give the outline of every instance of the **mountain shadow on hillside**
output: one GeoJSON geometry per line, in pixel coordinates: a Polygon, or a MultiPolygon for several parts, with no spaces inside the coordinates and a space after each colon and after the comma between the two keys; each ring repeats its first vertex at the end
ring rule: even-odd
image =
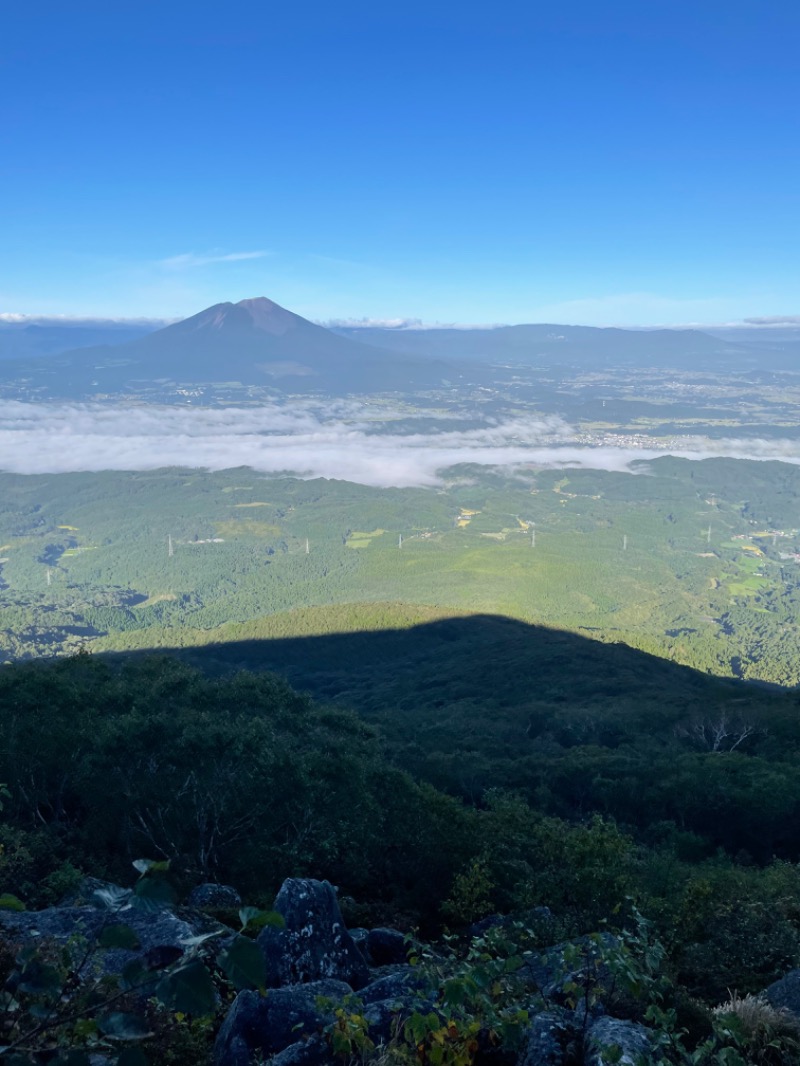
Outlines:
{"type": "MultiPolygon", "coordinates": [[[[404,629],[236,642],[175,651],[194,665],[214,674],[241,669],[276,672],[320,701],[353,708],[377,729],[392,759],[418,777],[478,803],[488,790],[497,787],[521,791],[544,810],[575,817],[595,811],[613,814],[627,824],[665,820],[700,826],[722,844],[728,788],[740,791],[736,811],[748,806],[748,789],[756,789],[755,772],[800,756],[797,695],[742,682],[722,680],[620,644],[606,644],[572,633],[531,625],[502,616],[478,615],[434,621],[404,629]]],[[[778,848],[754,811],[753,839],[778,848]]]]}

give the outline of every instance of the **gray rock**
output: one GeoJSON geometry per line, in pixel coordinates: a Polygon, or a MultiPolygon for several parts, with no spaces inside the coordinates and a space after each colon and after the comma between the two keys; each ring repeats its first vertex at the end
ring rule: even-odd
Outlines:
{"type": "MultiPolygon", "coordinates": [[[[300,1065],[302,1049],[297,1044],[320,1036],[324,1027],[333,1020],[333,1014],[319,1009],[317,1002],[318,996],[339,1002],[353,990],[343,982],[326,980],[290,987],[270,990],[263,996],[256,992],[245,991],[238,994],[219,1031],[214,1048],[214,1066],[250,1066],[255,1055],[261,1058],[283,1052],[292,1047],[296,1050],[286,1057],[300,1065]]],[[[314,1054],[322,1054],[318,1042],[308,1052],[314,1062],[314,1054]]],[[[311,1060],[304,1065],[311,1066],[311,1060]]]]}
{"type": "Polygon", "coordinates": [[[574,983],[582,987],[590,987],[594,998],[602,1000],[603,989],[612,983],[612,975],[603,958],[605,952],[618,946],[619,941],[609,933],[603,933],[597,938],[587,936],[547,948],[540,955],[530,958],[519,971],[519,976],[535,985],[547,1000],[562,1005],[574,1005],[567,1002],[578,994],[565,992],[565,985],[574,983]]]}
{"type": "Polygon", "coordinates": [[[529,910],[509,915],[492,914],[468,926],[467,935],[472,938],[485,935],[489,930],[497,928],[512,929],[514,925],[519,924],[536,929],[552,921],[552,913],[547,906],[538,906],[529,910]]]}
{"type": "Polygon", "coordinates": [[[501,914],[492,914],[471,924],[467,929],[467,935],[471,938],[482,936],[491,929],[502,926],[509,920],[501,914]]]}
{"type": "Polygon", "coordinates": [[[553,1009],[534,1016],[531,1020],[521,1046],[517,1066],[561,1066],[575,1059],[575,1049],[580,1046],[581,1038],[580,1027],[574,1013],[561,1009],[553,1009]]]}
{"type": "Polygon", "coordinates": [[[59,907],[78,906],[93,906],[102,908],[106,906],[96,893],[106,893],[109,898],[117,897],[121,902],[129,900],[132,895],[132,889],[124,889],[118,885],[89,876],[82,879],[79,883],[62,898],[58,905],[59,907]]]}
{"type": "Polygon", "coordinates": [[[407,967],[372,982],[360,990],[359,997],[365,1005],[386,1000],[404,1000],[411,996],[417,995],[424,991],[426,983],[415,968],[407,967]]]}
{"type": "Polygon", "coordinates": [[[367,945],[369,934],[369,929],[358,927],[349,930],[351,936],[356,946],[369,964],[369,958],[367,945]]]}
{"type": "Polygon", "coordinates": [[[51,939],[62,942],[73,936],[79,936],[93,940],[106,919],[103,912],[94,906],[74,907],[53,907],[38,911],[0,911],[0,925],[10,938],[24,942],[32,940],[51,939]]]}
{"type": "Polygon", "coordinates": [[[103,931],[120,925],[129,927],[135,933],[138,944],[135,949],[119,948],[98,949],[91,954],[85,965],[84,974],[118,974],[130,962],[160,948],[183,949],[182,941],[194,935],[193,927],[167,910],[150,911],[130,906],[123,907],[110,913],[95,906],[50,907],[42,911],[20,912],[0,911],[0,926],[10,939],[24,944],[51,941],[62,944],[71,941],[90,944],[98,938],[103,931]]]}
{"type": "Polygon", "coordinates": [[[278,987],[329,978],[344,981],[357,991],[369,982],[369,968],[344,925],[333,887],[326,881],[307,879],[287,879],[275,900],[274,909],[284,917],[285,929],[266,927],[257,938],[266,960],[268,987],[278,987]]]}
{"type": "Polygon", "coordinates": [[[394,929],[381,927],[371,930],[367,937],[367,956],[372,965],[377,966],[406,963],[408,959],[408,953],[409,947],[403,934],[394,929]]]}
{"type": "Polygon", "coordinates": [[[334,1062],[334,1057],[327,1040],[318,1036],[305,1040],[297,1041],[275,1056],[271,1060],[270,1066],[322,1066],[334,1062]]]}
{"type": "Polygon", "coordinates": [[[658,1062],[655,1035],[653,1031],[637,1023],[603,1016],[591,1025],[586,1036],[584,1066],[652,1066],[658,1062]]]}
{"type": "Polygon", "coordinates": [[[418,1012],[426,1015],[433,1012],[438,1015],[442,1024],[446,1021],[445,1016],[438,1011],[434,1002],[413,996],[402,998],[393,997],[389,999],[374,1001],[364,1006],[363,1015],[368,1023],[370,1037],[376,1045],[387,1043],[397,1034],[398,1028],[411,1014],[418,1012]]]}
{"type": "Polygon", "coordinates": [[[211,883],[206,883],[197,886],[190,892],[187,903],[189,907],[200,909],[232,909],[241,907],[242,901],[236,889],[231,886],[211,883]]]}
{"type": "Polygon", "coordinates": [[[784,977],[770,985],[764,992],[763,996],[771,1006],[777,1009],[785,1008],[800,1018],[800,969],[795,969],[787,973],[784,977]]]}

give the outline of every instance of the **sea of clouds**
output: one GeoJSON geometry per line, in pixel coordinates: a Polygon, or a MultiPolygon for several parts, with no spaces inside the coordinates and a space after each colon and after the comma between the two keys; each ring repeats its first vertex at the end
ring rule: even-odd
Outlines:
{"type": "Polygon", "coordinates": [[[445,420],[438,431],[410,431],[406,414],[344,401],[324,405],[311,401],[243,407],[138,406],[0,401],[0,471],[23,474],[113,470],[148,470],[172,465],[217,470],[247,465],[265,474],[289,473],[303,477],[335,478],[377,487],[435,486],[442,483],[444,472],[459,464],[476,464],[497,469],[518,470],[530,466],[575,466],[620,471],[633,471],[632,464],[667,454],[697,459],[719,456],[800,463],[800,440],[712,440],[687,436],[670,449],[633,447],[623,441],[592,447],[576,443],[574,430],[559,417],[542,415],[459,426],[458,419],[445,420]],[[392,415],[406,420],[393,432],[392,415]]]}

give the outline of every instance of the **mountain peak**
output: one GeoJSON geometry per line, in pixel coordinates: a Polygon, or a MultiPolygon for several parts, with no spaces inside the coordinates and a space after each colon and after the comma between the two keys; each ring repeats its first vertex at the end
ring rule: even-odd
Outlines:
{"type": "Polygon", "coordinates": [[[247,313],[255,327],[273,334],[281,334],[304,321],[298,316],[265,297],[257,297],[240,300],[235,306],[242,309],[247,313]]]}

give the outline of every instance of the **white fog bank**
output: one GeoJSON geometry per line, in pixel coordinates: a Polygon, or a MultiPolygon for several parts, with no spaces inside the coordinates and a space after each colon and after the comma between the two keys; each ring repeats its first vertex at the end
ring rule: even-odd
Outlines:
{"type": "Polygon", "coordinates": [[[595,447],[576,444],[573,428],[556,416],[536,416],[460,429],[456,420],[449,419],[445,430],[421,433],[391,433],[391,423],[372,422],[375,410],[346,400],[325,405],[303,400],[288,406],[205,408],[76,404],[38,404],[0,400],[0,471],[27,474],[115,470],[141,470],[178,466],[218,470],[245,465],[265,474],[291,473],[303,477],[336,478],[376,487],[434,486],[441,483],[443,471],[460,463],[512,469],[531,464],[550,467],[571,466],[620,471],[631,470],[631,463],[670,454],[698,460],[714,456],[800,463],[800,441],[685,438],[667,448],[631,447],[627,440],[595,447]]]}

